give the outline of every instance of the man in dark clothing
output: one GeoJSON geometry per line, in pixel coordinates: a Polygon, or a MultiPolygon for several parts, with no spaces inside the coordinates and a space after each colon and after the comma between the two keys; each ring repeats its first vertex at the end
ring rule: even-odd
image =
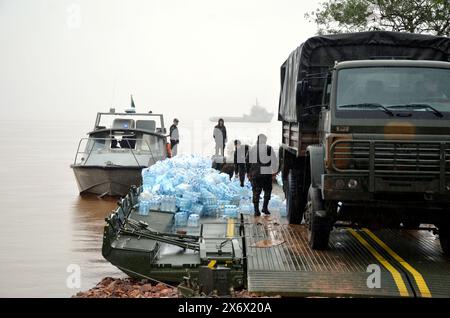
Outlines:
{"type": "Polygon", "coordinates": [[[234,166],[235,168],[234,173],[235,177],[239,177],[241,187],[244,187],[245,176],[248,171],[248,156],[249,146],[247,145],[242,146],[240,141],[235,139],[234,143],[235,147],[234,156],[234,166]]]}
{"type": "Polygon", "coordinates": [[[215,127],[214,126],[213,137],[215,141],[215,155],[218,156],[220,155],[224,157],[225,156],[224,151],[225,145],[226,147],[227,137],[227,133],[226,128],[224,125],[224,121],[223,119],[219,119],[218,123],[215,127]]]}
{"type": "Polygon", "coordinates": [[[271,215],[268,209],[268,205],[271,197],[272,185],[272,175],[276,173],[278,169],[278,160],[276,155],[271,146],[266,144],[268,138],[263,134],[258,135],[257,144],[251,148],[248,155],[250,167],[248,175],[252,184],[254,211],[254,216],[260,216],[261,212],[267,215],[271,215]],[[264,199],[262,212],[259,209],[259,202],[262,191],[264,191],[264,199]]]}
{"type": "Polygon", "coordinates": [[[173,123],[170,127],[170,140],[172,153],[172,157],[176,156],[177,154],[177,150],[179,142],[179,134],[178,127],[177,127],[179,122],[177,118],[176,117],[173,121],[173,123]]]}

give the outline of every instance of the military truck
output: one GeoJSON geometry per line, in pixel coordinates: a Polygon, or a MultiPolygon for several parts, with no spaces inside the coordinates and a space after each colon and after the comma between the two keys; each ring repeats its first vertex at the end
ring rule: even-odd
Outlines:
{"type": "Polygon", "coordinates": [[[310,246],[315,249],[326,249],[334,224],[345,222],[350,226],[368,226],[417,228],[422,224],[433,224],[437,228],[443,253],[450,255],[450,38],[380,31],[312,37],[293,51],[281,67],[281,88],[278,119],[282,122],[282,147],[280,155],[289,222],[293,224],[305,223],[308,229],[310,246]]]}

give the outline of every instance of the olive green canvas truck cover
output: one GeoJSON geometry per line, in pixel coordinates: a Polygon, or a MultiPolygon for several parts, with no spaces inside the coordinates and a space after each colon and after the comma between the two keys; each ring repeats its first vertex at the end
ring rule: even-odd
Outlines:
{"type": "Polygon", "coordinates": [[[445,37],[439,37],[427,35],[380,31],[316,36],[307,40],[291,53],[288,58],[281,66],[281,91],[280,95],[278,121],[295,122],[301,121],[302,107],[299,107],[298,83],[308,77],[309,91],[305,104],[310,106],[321,104],[323,92],[323,78],[322,74],[334,66],[335,62],[377,59],[396,59],[419,60],[450,61],[450,39],[445,37]]]}

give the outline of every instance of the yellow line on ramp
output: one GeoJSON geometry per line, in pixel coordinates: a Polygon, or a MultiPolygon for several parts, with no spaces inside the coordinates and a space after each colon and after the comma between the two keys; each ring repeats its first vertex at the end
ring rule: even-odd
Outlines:
{"type": "Polygon", "coordinates": [[[409,296],[408,290],[402,276],[397,269],[393,266],[380,254],[376,250],[358,233],[352,229],[348,229],[351,234],[374,256],[391,274],[396,284],[400,294],[400,296],[409,296]]]}
{"type": "Polygon", "coordinates": [[[363,231],[381,247],[391,256],[404,268],[409,272],[410,272],[416,282],[422,297],[428,297],[426,298],[432,297],[431,293],[428,287],[426,282],[421,274],[407,262],[388,246],[372,232],[368,229],[364,228],[363,231]]]}

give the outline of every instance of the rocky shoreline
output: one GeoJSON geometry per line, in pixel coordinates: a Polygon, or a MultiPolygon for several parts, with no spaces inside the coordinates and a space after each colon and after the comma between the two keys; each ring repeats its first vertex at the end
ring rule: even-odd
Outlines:
{"type": "MultiPolygon", "coordinates": [[[[183,297],[176,287],[171,286],[161,283],[153,283],[148,280],[137,280],[129,278],[118,278],[106,277],[94,287],[84,292],[80,292],[73,296],[75,298],[178,298],[183,297]]],[[[245,290],[235,291],[233,297],[238,298],[257,298],[258,296],[245,290]]]]}

